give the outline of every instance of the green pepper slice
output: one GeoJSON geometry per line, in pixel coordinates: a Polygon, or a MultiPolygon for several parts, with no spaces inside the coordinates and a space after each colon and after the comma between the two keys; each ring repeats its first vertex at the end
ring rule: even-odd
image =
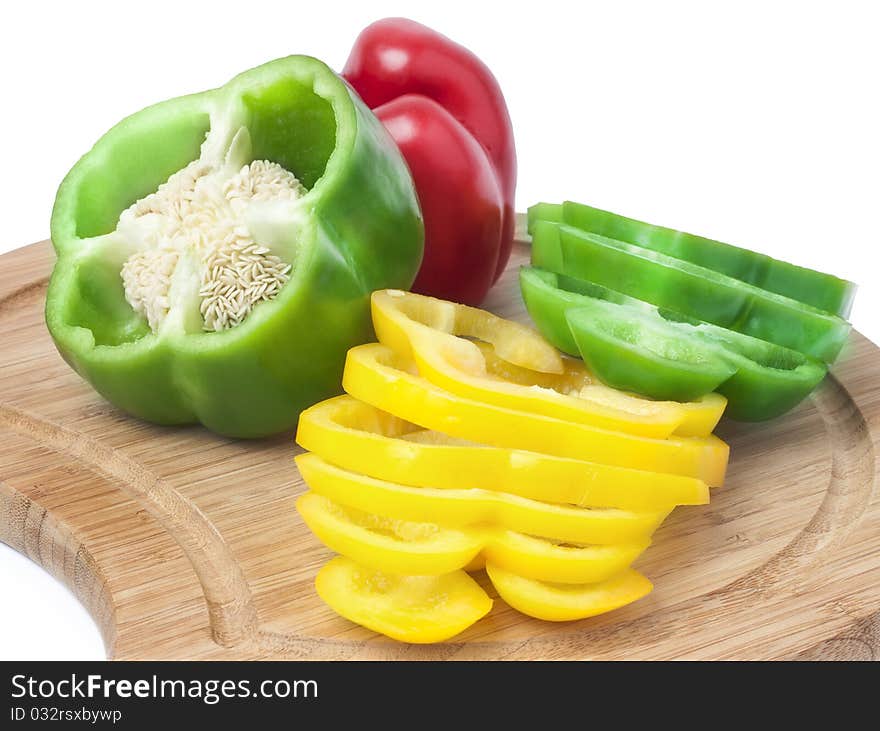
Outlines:
{"type": "Polygon", "coordinates": [[[736,367],[729,363],[718,346],[679,330],[661,318],[652,318],[628,307],[589,298],[582,307],[566,311],[565,317],[583,359],[592,372],[605,383],[621,390],[638,392],[658,399],[685,402],[694,400],[716,389],[736,372],[736,367]]]}
{"type": "MultiPolygon", "coordinates": [[[[67,175],[57,194],[50,231],[57,257],[46,300],[46,321],[57,348],[68,363],[108,400],[133,415],[162,424],[201,423],[218,433],[238,437],[258,437],[294,428],[301,409],[339,392],[346,350],[372,338],[369,295],[374,289],[410,286],[421,261],[424,227],[410,173],[393,139],[352,89],[324,63],[306,56],[290,56],[247,71],[219,89],[162,102],[125,119],[107,132],[67,175]],[[142,248],[152,219],[167,220],[150,208],[150,201],[195,163],[192,177],[203,174],[198,166],[231,174],[271,165],[291,179],[287,199],[273,197],[273,180],[265,182],[266,199],[250,203],[228,236],[253,235],[249,251],[231,251],[231,263],[271,254],[278,267],[277,292],[269,299],[262,284],[272,277],[245,273],[230,289],[223,289],[224,262],[215,256],[212,269],[189,249],[174,249],[163,283],[168,292],[137,309],[123,276],[132,257],[157,251],[142,248]],[[216,274],[214,300],[222,305],[222,318],[206,303],[205,277],[216,274]],[[136,219],[136,235],[124,232],[123,222],[136,219]],[[244,305],[232,295],[251,297],[244,305]]],[[[253,190],[226,189],[221,179],[209,192],[260,198],[253,190]]]]}
{"type": "Polygon", "coordinates": [[[541,220],[557,223],[570,223],[564,219],[564,213],[563,204],[555,204],[544,202],[539,202],[527,208],[527,231],[530,235],[533,234],[536,221],[541,220]]]}
{"type": "Polygon", "coordinates": [[[527,309],[544,336],[571,354],[580,354],[599,379],[612,386],[653,397],[689,401],[715,389],[728,398],[727,417],[742,421],[762,421],[785,413],[806,397],[824,377],[826,369],[823,363],[786,348],[674,313],[586,281],[527,267],[520,270],[521,289],[527,309]]]}
{"type": "Polygon", "coordinates": [[[849,315],[856,290],[855,284],[832,275],[797,266],[762,254],[699,236],[639,221],[580,203],[566,201],[561,204],[538,203],[528,210],[529,233],[538,219],[564,223],[585,231],[639,246],[710,269],[845,318],[849,315]]]}
{"type": "Polygon", "coordinates": [[[536,220],[533,233],[532,265],[593,282],[661,307],[798,351],[830,363],[834,361],[847,339],[850,327],[844,320],[815,308],[702,267],[660,253],[579,230],[567,225],[536,220]]]}

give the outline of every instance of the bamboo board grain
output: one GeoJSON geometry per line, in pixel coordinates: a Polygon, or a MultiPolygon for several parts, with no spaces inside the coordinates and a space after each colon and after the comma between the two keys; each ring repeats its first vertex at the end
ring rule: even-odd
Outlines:
{"type": "MultiPolygon", "coordinates": [[[[497,600],[491,614],[451,642],[430,647],[398,644],[337,617],[319,601],[312,587],[314,575],[330,554],[309,534],[293,507],[304,487],[292,459],[296,451],[291,434],[256,442],[225,440],[198,428],[159,428],[127,417],[102,400],[64,364],[52,345],[41,318],[47,278],[54,258],[49,245],[43,242],[0,256],[0,538],[67,584],[94,616],[111,658],[206,659],[271,658],[320,659],[876,659],[880,654],[880,497],[877,492],[880,439],[880,349],[855,332],[847,352],[816,394],[794,412],[775,422],[749,426],[722,422],[718,433],[732,445],[727,486],[714,491],[709,506],[678,508],[656,534],[653,546],[635,564],[655,582],[655,591],[645,599],[613,613],[574,623],[554,624],[524,617],[497,600]]],[[[508,271],[486,304],[501,315],[524,318],[514,272],[527,256],[527,247],[518,243],[508,271]]],[[[16,601],[15,586],[3,586],[3,601],[16,601]]]]}

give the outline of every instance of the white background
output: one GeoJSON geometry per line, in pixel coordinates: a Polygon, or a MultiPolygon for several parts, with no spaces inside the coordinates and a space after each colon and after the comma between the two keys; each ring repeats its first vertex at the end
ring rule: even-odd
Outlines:
{"type": "MultiPolygon", "coordinates": [[[[403,14],[432,26],[475,50],[494,70],[506,94],[516,132],[520,172],[517,200],[520,211],[534,201],[572,198],[640,218],[746,246],[857,281],[861,286],[852,317],[855,326],[880,343],[880,289],[876,284],[880,143],[878,22],[871,3],[677,2],[532,2],[322,2],[168,2],[154,0],[144,3],[46,2],[6,3],[0,33],[0,156],[5,168],[0,178],[0,253],[46,237],[54,191],[67,170],[107,128],[124,116],[155,101],[220,85],[238,72],[275,57],[295,53],[314,54],[340,70],[358,30],[375,18],[403,14]]],[[[0,658],[102,658],[101,640],[85,612],[62,586],[1,545],[0,658]]]]}

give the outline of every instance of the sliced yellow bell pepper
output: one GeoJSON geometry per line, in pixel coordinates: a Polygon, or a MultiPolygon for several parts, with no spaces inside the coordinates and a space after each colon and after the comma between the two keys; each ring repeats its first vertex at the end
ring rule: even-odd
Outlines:
{"type": "Polygon", "coordinates": [[[448,489],[475,487],[548,502],[639,511],[667,510],[676,505],[701,505],[709,502],[709,489],[705,483],[695,478],[667,473],[651,472],[513,449],[480,446],[434,431],[428,431],[346,395],[318,403],[301,414],[296,438],[300,445],[340,468],[402,485],[448,489]]]}
{"type": "Polygon", "coordinates": [[[297,500],[297,509],[313,533],[331,550],[351,558],[360,564],[386,572],[413,575],[438,575],[480,564],[474,560],[482,553],[483,560],[531,578],[554,582],[581,583],[602,581],[628,567],[649,544],[649,540],[619,545],[575,545],[561,544],[503,529],[480,527],[461,529],[444,528],[436,524],[392,519],[337,504],[317,493],[307,492],[297,500]]]}
{"type": "Polygon", "coordinates": [[[729,447],[715,436],[653,439],[571,422],[544,415],[515,410],[454,395],[418,376],[401,369],[407,367],[393,351],[379,343],[354,347],[348,352],[343,378],[343,388],[351,395],[408,421],[449,435],[495,446],[533,451],[649,471],[674,473],[698,478],[713,486],[722,485],[728,458],[729,447]]]}
{"type": "Polygon", "coordinates": [[[668,514],[669,510],[654,512],[634,512],[608,508],[594,509],[548,504],[503,493],[497,493],[475,488],[458,490],[408,487],[349,472],[329,464],[316,454],[308,453],[297,457],[296,462],[302,477],[312,491],[342,505],[393,519],[438,524],[451,528],[486,525],[568,542],[587,544],[615,544],[645,541],[668,514]]]}
{"type": "Polygon", "coordinates": [[[500,597],[513,608],[529,616],[548,621],[568,621],[586,618],[611,611],[633,602],[649,594],[653,587],[650,581],[636,570],[628,569],[600,583],[566,584],[536,581],[511,572],[491,563],[487,563],[486,571],[500,597]]]}
{"type": "Polygon", "coordinates": [[[306,524],[322,543],[333,551],[349,557],[361,564],[386,572],[417,575],[437,575],[444,574],[467,567],[482,550],[484,541],[478,531],[443,528],[433,523],[405,521],[380,516],[338,504],[314,492],[307,492],[298,498],[296,507],[306,524]]]}
{"type": "Polygon", "coordinates": [[[339,556],[333,559],[320,569],[315,579],[315,588],[321,599],[337,613],[355,623],[399,641],[414,643],[430,643],[443,641],[458,634],[487,614],[491,610],[493,602],[482,588],[463,570],[439,576],[404,576],[378,571],[360,566],[349,558],[339,556]]]}
{"type": "Polygon", "coordinates": [[[454,394],[501,406],[656,438],[665,438],[673,433],[704,436],[714,430],[727,402],[717,394],[688,406],[668,401],[655,401],[614,390],[595,381],[581,362],[557,355],[560,367],[550,370],[544,352],[548,346],[538,333],[520,324],[498,318],[484,311],[420,295],[384,289],[372,294],[373,323],[378,339],[402,357],[414,359],[421,375],[429,381],[454,394]],[[484,343],[476,343],[463,337],[479,337],[484,343]]]}
{"type": "Polygon", "coordinates": [[[372,313],[374,329],[382,332],[383,343],[406,358],[412,358],[408,328],[411,324],[420,324],[435,332],[478,339],[492,344],[499,356],[508,362],[535,371],[552,374],[564,373],[561,354],[535,330],[523,324],[499,317],[481,309],[397,290],[379,290],[372,294],[372,313]]]}
{"type": "Polygon", "coordinates": [[[636,394],[632,394],[607,386],[594,378],[581,360],[562,356],[564,372],[560,374],[545,374],[512,364],[499,357],[490,344],[476,342],[484,357],[488,373],[501,379],[526,386],[535,386],[560,391],[625,411],[629,410],[638,412],[640,408],[672,407],[681,410],[684,417],[674,433],[679,436],[706,436],[714,430],[725,410],[728,401],[719,393],[710,393],[693,402],[658,402],[636,394]]]}
{"type": "Polygon", "coordinates": [[[486,543],[483,553],[486,565],[492,565],[513,571],[522,576],[543,581],[576,584],[602,581],[628,568],[650,544],[650,539],[610,545],[590,545],[555,543],[548,540],[511,531],[505,531],[486,543]]]}

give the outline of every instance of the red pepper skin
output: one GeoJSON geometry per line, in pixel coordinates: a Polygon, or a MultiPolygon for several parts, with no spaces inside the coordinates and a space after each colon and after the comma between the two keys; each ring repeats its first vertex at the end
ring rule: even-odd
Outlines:
{"type": "Polygon", "coordinates": [[[373,110],[394,139],[408,164],[418,192],[423,218],[433,240],[443,244],[426,247],[421,267],[412,288],[416,292],[473,305],[479,304],[493,283],[500,250],[501,230],[504,202],[492,164],[475,138],[445,109],[427,97],[416,95],[403,95],[373,110]]]}
{"type": "MultiPolygon", "coordinates": [[[[516,154],[511,122],[500,86],[486,65],[467,49],[433,30],[413,21],[400,18],[389,18],[372,23],[358,37],[342,73],[370,108],[375,109],[403,95],[419,95],[432,99],[449,112],[481,145],[492,164],[503,199],[503,212],[499,252],[492,277],[494,283],[505,268],[512,245],[515,221],[516,154]]],[[[434,235],[431,221],[426,217],[426,252],[433,246],[446,246],[444,240],[434,235]]],[[[416,180],[419,197],[423,196],[422,184],[416,180]]],[[[465,188],[460,194],[468,194],[465,188]]]]}

